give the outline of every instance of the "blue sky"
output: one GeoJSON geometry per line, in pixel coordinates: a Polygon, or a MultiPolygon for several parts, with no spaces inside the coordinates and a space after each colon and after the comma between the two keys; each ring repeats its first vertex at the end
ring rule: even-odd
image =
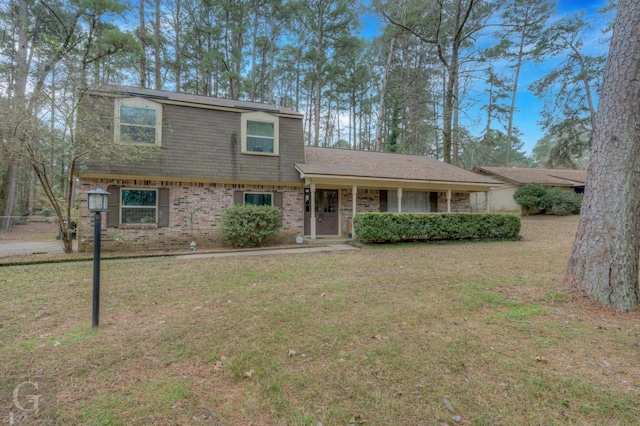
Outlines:
{"type": "MultiPolygon", "coordinates": [[[[530,64],[523,68],[519,86],[520,90],[516,97],[516,103],[518,110],[514,119],[515,124],[522,133],[521,139],[525,142],[526,151],[531,152],[537,141],[545,135],[538,123],[541,119],[540,112],[543,107],[543,103],[526,90],[528,85],[535,80],[540,78],[550,71],[555,62],[551,61],[537,66],[530,64]]],[[[585,37],[585,54],[599,54],[608,52],[608,46],[598,43],[601,29],[605,26],[605,19],[596,12],[608,4],[606,0],[560,0],[556,5],[556,17],[560,18],[568,13],[573,13],[585,9],[585,18],[594,20],[594,28],[590,33],[590,37],[585,37]]]]}
{"type": "MultiPolygon", "coordinates": [[[[540,113],[544,103],[528,92],[527,88],[529,84],[547,74],[558,61],[549,61],[542,64],[526,64],[521,71],[518,93],[516,97],[516,105],[518,110],[514,118],[514,124],[522,134],[521,138],[525,143],[525,150],[530,153],[537,141],[545,135],[538,122],[542,119],[540,113]]],[[[605,26],[605,19],[596,12],[608,4],[608,0],[556,0],[556,11],[554,19],[559,19],[567,14],[571,14],[581,9],[585,9],[585,20],[594,20],[593,29],[585,40],[585,54],[591,54],[606,53],[608,46],[604,46],[598,43],[601,28],[605,26]]],[[[380,23],[376,15],[362,14],[361,19],[363,27],[360,33],[362,37],[371,38],[380,33],[380,23]]],[[[481,120],[480,116],[481,112],[470,110],[465,113],[473,120],[481,120]]],[[[469,126],[474,133],[478,133],[484,128],[481,122],[477,127],[469,126]]]]}

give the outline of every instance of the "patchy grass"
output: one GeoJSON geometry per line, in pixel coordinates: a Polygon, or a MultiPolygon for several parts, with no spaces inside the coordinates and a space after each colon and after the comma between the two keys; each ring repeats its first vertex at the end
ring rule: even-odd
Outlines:
{"type": "Polygon", "coordinates": [[[238,257],[178,261],[174,260],[104,261],[102,266],[101,326],[91,329],[91,263],[2,267],[0,271],[0,375],[11,385],[29,379],[54,383],[52,395],[42,395],[54,401],[56,420],[61,424],[114,425],[179,424],[271,425],[422,424],[454,424],[453,416],[460,416],[462,424],[494,425],[533,424],[635,424],[640,413],[639,393],[640,317],[637,313],[618,315],[574,299],[560,287],[578,218],[523,218],[522,241],[414,245],[317,254],[238,257]]]}

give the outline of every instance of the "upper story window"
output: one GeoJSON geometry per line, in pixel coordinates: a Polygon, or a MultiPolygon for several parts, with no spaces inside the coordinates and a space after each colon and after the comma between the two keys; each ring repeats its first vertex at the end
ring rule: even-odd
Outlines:
{"type": "Polygon", "coordinates": [[[241,143],[242,153],[262,155],[279,155],[279,122],[278,117],[262,112],[255,112],[251,113],[243,113],[241,120],[241,143]]]}
{"type": "Polygon", "coordinates": [[[145,99],[137,98],[123,98],[115,100],[115,113],[114,138],[116,142],[146,145],[160,145],[162,132],[162,105],[145,99]]]}

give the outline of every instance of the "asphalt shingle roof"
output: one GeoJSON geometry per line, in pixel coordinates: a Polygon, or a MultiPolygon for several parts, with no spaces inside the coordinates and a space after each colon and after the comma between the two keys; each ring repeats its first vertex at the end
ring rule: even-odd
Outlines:
{"type": "Polygon", "coordinates": [[[501,167],[476,167],[474,171],[487,175],[507,180],[514,183],[521,185],[532,183],[536,183],[547,186],[558,186],[575,187],[584,186],[586,182],[587,170],[551,169],[515,168],[501,167]]]}
{"type": "Polygon", "coordinates": [[[342,149],[305,147],[306,163],[299,163],[295,165],[302,173],[310,175],[337,176],[382,179],[396,179],[422,181],[468,183],[498,185],[502,184],[492,178],[474,173],[452,165],[425,156],[342,149]]]}
{"type": "Polygon", "coordinates": [[[288,108],[271,104],[253,102],[218,98],[207,96],[189,94],[158,90],[145,89],[127,86],[109,86],[107,87],[93,87],[92,91],[101,93],[126,95],[131,96],[137,96],[156,100],[160,102],[164,101],[182,102],[191,104],[195,106],[199,105],[213,107],[217,107],[237,109],[251,111],[260,111],[293,115],[302,117],[302,114],[288,108]]]}

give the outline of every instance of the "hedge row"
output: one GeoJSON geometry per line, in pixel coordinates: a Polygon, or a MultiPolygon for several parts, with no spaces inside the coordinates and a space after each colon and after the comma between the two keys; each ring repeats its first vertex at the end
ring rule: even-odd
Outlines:
{"type": "Polygon", "coordinates": [[[452,240],[471,239],[518,239],[521,226],[520,217],[512,214],[490,213],[357,213],[354,219],[354,229],[357,236],[363,243],[383,243],[407,241],[452,240]]]}

